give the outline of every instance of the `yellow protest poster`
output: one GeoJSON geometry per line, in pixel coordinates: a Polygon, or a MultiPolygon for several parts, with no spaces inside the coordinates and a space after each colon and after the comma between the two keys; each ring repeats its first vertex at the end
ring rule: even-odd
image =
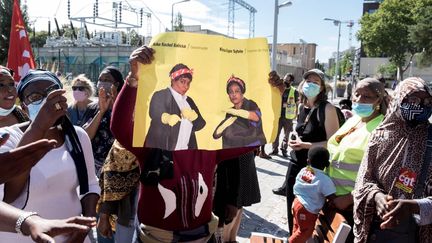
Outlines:
{"type": "Polygon", "coordinates": [[[234,39],[218,36],[178,32],[162,33],[153,38],[150,45],[155,51],[154,60],[151,64],[139,66],[140,74],[136,104],[133,143],[135,147],[152,147],[170,150],[195,149],[214,150],[225,148],[255,146],[273,142],[276,132],[281,100],[280,93],[267,82],[270,69],[268,47],[266,38],[240,39],[234,39]]]}

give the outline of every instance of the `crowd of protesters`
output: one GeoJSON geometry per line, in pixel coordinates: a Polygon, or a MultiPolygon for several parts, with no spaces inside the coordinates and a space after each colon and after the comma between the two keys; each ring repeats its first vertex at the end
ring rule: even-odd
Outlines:
{"type": "MultiPolygon", "coordinates": [[[[100,73],[96,86],[84,75],[79,75],[71,81],[72,102],[67,103],[63,84],[55,74],[44,70],[30,70],[15,87],[12,70],[0,65],[0,196],[1,202],[0,242],[45,242],[54,239],[61,242],[235,242],[242,216],[242,207],[259,203],[261,198],[254,158],[254,149],[260,149],[257,155],[265,159],[272,159],[261,146],[265,139],[262,132],[251,133],[250,146],[239,148],[228,146],[225,132],[233,124],[260,124],[261,114],[257,105],[244,97],[246,83],[234,75],[227,81],[227,93],[234,106],[215,131],[214,139],[222,137],[225,147],[215,152],[193,148],[171,151],[149,146],[138,148],[132,146],[135,104],[138,85],[146,81],[146,77],[138,76],[140,64],[149,65],[154,61],[154,49],[144,46],[132,52],[129,59],[130,71],[125,79],[117,68],[109,66],[100,73]]],[[[294,76],[288,73],[282,78],[273,70],[269,75],[269,84],[280,92],[281,98],[276,140],[272,141],[272,156],[280,154],[290,162],[283,185],[273,190],[274,194],[286,196],[288,211],[288,226],[291,233],[290,242],[303,242],[314,235],[315,224],[321,211],[325,215],[330,211],[340,214],[352,229],[345,242],[432,242],[432,179],[431,152],[432,129],[428,120],[432,113],[432,92],[426,81],[419,78],[409,78],[399,83],[391,98],[380,80],[372,78],[361,79],[348,94],[349,98],[340,102],[340,108],[327,101],[327,91],[324,72],[312,68],[303,74],[303,79],[297,88],[293,87],[294,76]]],[[[176,65],[170,72],[171,85],[165,93],[181,100],[189,99],[186,94],[193,78],[193,72],[186,66],[176,65]]],[[[178,115],[164,113],[157,119],[169,127],[187,122],[192,130],[194,122],[201,114],[182,102],[188,109],[188,119],[172,120],[178,115]]],[[[181,147],[181,141],[171,145],[181,147]]]]}

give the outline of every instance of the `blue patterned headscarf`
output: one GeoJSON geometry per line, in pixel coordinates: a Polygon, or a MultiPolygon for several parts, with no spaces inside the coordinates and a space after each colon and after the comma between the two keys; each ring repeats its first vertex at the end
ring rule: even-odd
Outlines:
{"type": "Polygon", "coordinates": [[[62,88],[63,86],[61,82],[55,74],[49,71],[39,69],[37,70],[31,70],[22,78],[18,84],[17,89],[18,96],[19,96],[22,101],[22,97],[24,89],[30,84],[39,81],[49,81],[59,86],[59,88],[62,88]]]}

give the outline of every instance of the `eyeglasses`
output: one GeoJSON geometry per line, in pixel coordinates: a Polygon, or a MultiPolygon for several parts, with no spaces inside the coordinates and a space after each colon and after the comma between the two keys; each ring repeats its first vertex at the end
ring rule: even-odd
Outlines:
{"type": "Polygon", "coordinates": [[[34,92],[25,97],[25,104],[28,105],[32,104],[37,105],[41,104],[44,99],[45,98],[46,98],[51,91],[55,90],[60,89],[60,86],[56,84],[54,84],[50,86],[43,92],[34,92]]]}
{"type": "Polygon", "coordinates": [[[72,90],[75,91],[79,90],[80,91],[85,91],[86,88],[83,86],[72,86],[72,90]]]}
{"type": "Polygon", "coordinates": [[[3,84],[5,83],[0,83],[0,91],[11,91],[17,88],[16,87],[16,86],[14,82],[10,82],[12,83],[3,84]]]}

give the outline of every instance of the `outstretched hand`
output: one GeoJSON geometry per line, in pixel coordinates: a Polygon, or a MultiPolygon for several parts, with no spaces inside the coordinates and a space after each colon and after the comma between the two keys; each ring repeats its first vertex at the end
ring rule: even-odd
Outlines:
{"type": "Polygon", "coordinates": [[[154,58],[153,54],[155,53],[154,49],[151,48],[146,46],[141,46],[141,47],[133,51],[129,58],[130,70],[129,76],[128,83],[130,86],[135,87],[138,85],[138,69],[139,63],[146,64],[150,64],[154,58]]]}
{"type": "Polygon", "coordinates": [[[42,139],[23,146],[18,147],[7,152],[0,154],[0,161],[3,161],[0,172],[0,184],[4,183],[18,175],[19,175],[30,169],[49,151],[58,143],[54,140],[42,139]]]}
{"type": "Polygon", "coordinates": [[[29,233],[33,241],[38,242],[54,242],[54,239],[52,237],[65,234],[77,234],[86,235],[90,228],[96,225],[96,218],[83,217],[79,216],[73,217],[63,220],[52,220],[44,219],[38,216],[32,216],[25,220],[22,226],[23,231],[27,236],[29,233]]]}

